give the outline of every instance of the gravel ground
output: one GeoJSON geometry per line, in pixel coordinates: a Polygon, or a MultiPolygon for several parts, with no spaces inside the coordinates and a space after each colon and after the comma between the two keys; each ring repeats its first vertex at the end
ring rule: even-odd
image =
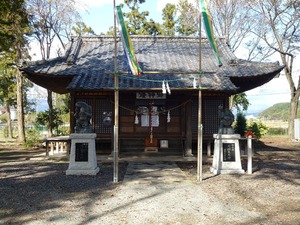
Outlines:
{"type": "MultiPolygon", "coordinates": [[[[0,224],[164,224],[300,224],[300,143],[290,143],[285,140],[267,140],[263,143],[256,143],[255,148],[256,152],[253,163],[253,174],[215,176],[210,173],[208,164],[204,165],[203,181],[199,184],[195,183],[196,173],[196,162],[137,162],[121,163],[119,171],[121,172],[118,185],[112,182],[113,172],[112,163],[100,163],[100,173],[95,176],[66,176],[65,172],[68,167],[68,163],[42,159],[28,156],[28,151],[18,150],[8,152],[10,148],[4,147],[0,143],[0,224]]],[[[243,160],[243,166],[247,162],[243,160]]],[[[32,151],[31,156],[36,152],[32,151]]]]}

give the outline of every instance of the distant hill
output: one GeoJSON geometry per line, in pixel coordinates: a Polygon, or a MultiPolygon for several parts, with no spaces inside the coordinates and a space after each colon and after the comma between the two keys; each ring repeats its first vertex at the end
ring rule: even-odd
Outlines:
{"type": "MultiPolygon", "coordinates": [[[[285,102],[287,103],[278,103],[266,109],[257,115],[259,119],[268,120],[278,120],[287,121],[288,119],[290,104],[290,103],[285,102]]],[[[298,107],[298,117],[300,117],[300,107],[298,107]]]]}

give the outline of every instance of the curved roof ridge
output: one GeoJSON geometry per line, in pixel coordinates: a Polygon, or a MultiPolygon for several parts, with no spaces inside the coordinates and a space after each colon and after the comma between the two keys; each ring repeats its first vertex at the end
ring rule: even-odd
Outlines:
{"type": "Polygon", "coordinates": [[[69,49],[67,50],[65,55],[67,64],[74,64],[79,52],[82,42],[83,42],[81,37],[79,36],[76,40],[72,39],[72,42],[69,49]],[[74,44],[74,48],[73,46],[74,44]]]}
{"type": "MultiPolygon", "coordinates": [[[[156,41],[162,40],[160,41],[169,40],[175,40],[179,41],[186,40],[197,41],[199,40],[199,36],[170,36],[152,35],[130,35],[130,37],[133,41],[137,40],[141,41],[142,40],[158,40],[156,41]]],[[[90,39],[91,40],[95,39],[97,40],[101,39],[104,41],[108,40],[109,41],[114,38],[114,35],[88,35],[84,36],[81,36],[81,39],[85,41],[90,39]]],[[[215,39],[220,40],[226,39],[223,37],[218,37],[215,39]]],[[[201,37],[201,40],[207,40],[207,37],[201,37]]],[[[118,34],[117,36],[118,40],[120,37],[118,34]]]]}

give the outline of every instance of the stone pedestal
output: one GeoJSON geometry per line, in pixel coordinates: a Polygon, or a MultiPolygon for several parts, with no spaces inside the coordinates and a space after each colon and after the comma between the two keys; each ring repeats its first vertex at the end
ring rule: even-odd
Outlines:
{"type": "Polygon", "coordinates": [[[212,166],[210,169],[211,172],[215,174],[239,174],[244,173],[244,170],[242,169],[241,162],[239,142],[240,135],[238,134],[214,134],[215,141],[214,142],[214,153],[212,166]]]}
{"type": "Polygon", "coordinates": [[[70,156],[69,167],[67,171],[66,170],[66,175],[95,175],[99,172],[99,168],[97,165],[97,161],[95,143],[96,134],[94,133],[76,133],[70,135],[71,143],[71,152],[70,156]]]}

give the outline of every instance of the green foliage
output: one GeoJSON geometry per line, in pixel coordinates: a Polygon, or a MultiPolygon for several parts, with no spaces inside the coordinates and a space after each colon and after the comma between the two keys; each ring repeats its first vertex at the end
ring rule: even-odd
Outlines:
{"type": "Polygon", "coordinates": [[[235,133],[240,134],[242,136],[244,136],[245,133],[247,128],[247,121],[244,113],[240,112],[238,112],[237,115],[236,120],[233,126],[235,130],[235,133]]]}
{"type": "Polygon", "coordinates": [[[267,134],[269,128],[264,124],[260,121],[256,122],[252,121],[249,121],[248,130],[251,130],[254,134],[257,139],[260,139],[262,136],[267,134]]]}
{"type": "Polygon", "coordinates": [[[61,114],[68,114],[70,110],[70,103],[71,99],[70,94],[56,94],[55,101],[55,107],[59,110],[61,114]]]}
{"type": "Polygon", "coordinates": [[[146,1],[142,0],[144,1],[130,0],[126,0],[125,3],[128,7],[131,10],[127,13],[123,13],[125,18],[127,18],[126,23],[128,33],[132,35],[147,35],[150,33],[149,32],[146,28],[148,25],[147,17],[149,16],[149,11],[145,11],[141,12],[138,10],[140,9],[139,4],[140,4],[146,1]]]}
{"type": "Polygon", "coordinates": [[[76,22],[76,25],[72,27],[72,30],[76,33],[74,34],[80,36],[87,35],[95,35],[95,34],[94,30],[90,27],[89,27],[83,22],[76,22]]]}
{"type": "Polygon", "coordinates": [[[5,114],[1,115],[0,116],[0,123],[6,123],[7,121],[7,115],[5,114]]]}
{"type": "Polygon", "coordinates": [[[26,132],[26,142],[23,144],[27,147],[33,147],[38,146],[41,142],[41,136],[39,131],[37,130],[39,129],[32,128],[31,129],[27,129],[26,132]]]}
{"type": "MultiPolygon", "coordinates": [[[[123,13],[125,19],[125,23],[127,30],[130,35],[161,35],[174,36],[176,33],[180,35],[194,35],[198,33],[198,12],[194,5],[190,3],[186,0],[182,0],[176,5],[168,3],[163,10],[162,17],[163,24],[155,22],[153,19],[147,20],[150,15],[148,11],[139,12],[139,8],[140,9],[139,5],[145,2],[145,0],[125,0],[125,4],[128,8],[130,12],[123,13]]],[[[110,27],[106,34],[114,35],[114,28],[110,27]]],[[[122,8],[125,6],[121,4],[122,8]]]]}
{"type": "MultiPolygon", "coordinates": [[[[53,130],[54,128],[57,132],[59,127],[59,126],[63,124],[63,122],[60,116],[60,111],[57,109],[53,109],[52,114],[52,124],[50,124],[53,130]]],[[[42,111],[44,112],[40,112],[37,114],[36,123],[37,125],[41,125],[46,126],[49,128],[49,122],[48,124],[49,118],[49,111],[42,111]]]]}
{"type": "Polygon", "coordinates": [[[288,135],[288,130],[287,128],[277,127],[275,128],[269,128],[267,134],[270,135],[274,136],[275,135],[288,135]]]}
{"type": "Polygon", "coordinates": [[[234,94],[233,101],[233,107],[235,107],[236,108],[238,112],[245,111],[247,111],[248,108],[250,103],[249,102],[247,98],[247,95],[244,93],[240,93],[235,95],[234,94]]]}
{"type": "MultiPolygon", "coordinates": [[[[17,68],[10,66],[11,63],[13,63],[13,54],[9,53],[3,53],[4,57],[2,59],[0,56],[0,103],[1,105],[5,105],[12,106],[17,104],[17,82],[16,80],[17,68]]],[[[22,90],[23,92],[23,103],[25,107],[25,108],[27,112],[30,108],[32,104],[28,99],[27,96],[27,90],[34,85],[28,79],[24,79],[22,90]]]]}
{"type": "Polygon", "coordinates": [[[8,126],[5,126],[3,129],[3,136],[4,138],[8,138],[8,126]]]}
{"type": "Polygon", "coordinates": [[[176,13],[176,6],[173,4],[168,3],[163,10],[162,17],[163,15],[163,21],[164,21],[162,25],[164,30],[164,35],[169,36],[173,36],[175,35],[176,13]]]}
{"type": "MultiPolygon", "coordinates": [[[[290,107],[290,103],[278,103],[268,108],[261,112],[258,116],[260,119],[269,120],[277,120],[288,121],[289,111],[290,107]]],[[[298,117],[300,117],[300,105],[298,108],[298,117]]]]}
{"type": "MultiPolygon", "coordinates": [[[[129,12],[123,13],[124,17],[128,19],[125,22],[126,27],[129,34],[134,35],[164,35],[164,32],[161,25],[153,20],[153,19],[148,20],[149,12],[150,11],[143,11],[141,12],[139,11],[140,7],[139,5],[145,2],[145,0],[126,0],[125,3],[129,9],[129,12]]],[[[113,34],[114,32],[113,28],[111,27],[107,33],[108,34],[113,34]]]]}
{"type": "Polygon", "coordinates": [[[57,130],[57,135],[69,135],[70,133],[70,127],[68,126],[59,126],[59,128],[57,130]]]}
{"type": "Polygon", "coordinates": [[[0,14],[0,52],[2,53],[3,51],[8,52],[15,52],[18,46],[21,42],[24,43],[24,39],[23,35],[29,31],[28,26],[28,16],[26,12],[25,5],[25,0],[13,0],[9,1],[5,0],[6,1],[1,1],[0,14]]]}
{"type": "Polygon", "coordinates": [[[179,18],[178,16],[176,30],[180,35],[193,35],[197,34],[198,30],[198,20],[199,14],[197,10],[192,4],[187,1],[189,0],[181,0],[177,6],[177,9],[179,13],[179,18]]]}
{"type": "Polygon", "coordinates": [[[244,113],[240,112],[238,112],[237,115],[236,120],[233,126],[235,130],[235,133],[239,134],[243,137],[247,131],[252,131],[254,134],[255,138],[259,139],[264,135],[268,133],[269,128],[264,124],[260,121],[256,122],[252,120],[247,121],[247,120],[244,113]]]}
{"type": "Polygon", "coordinates": [[[147,34],[148,33],[150,35],[164,35],[164,30],[162,28],[161,24],[157,23],[152,19],[150,19],[150,21],[145,24],[145,29],[147,34]]]}
{"type": "Polygon", "coordinates": [[[0,57],[0,104],[3,105],[8,105],[13,106],[11,105],[16,104],[16,77],[15,72],[16,74],[16,69],[8,65],[14,62],[14,58],[13,54],[9,53],[3,53],[3,57],[0,57]]]}

